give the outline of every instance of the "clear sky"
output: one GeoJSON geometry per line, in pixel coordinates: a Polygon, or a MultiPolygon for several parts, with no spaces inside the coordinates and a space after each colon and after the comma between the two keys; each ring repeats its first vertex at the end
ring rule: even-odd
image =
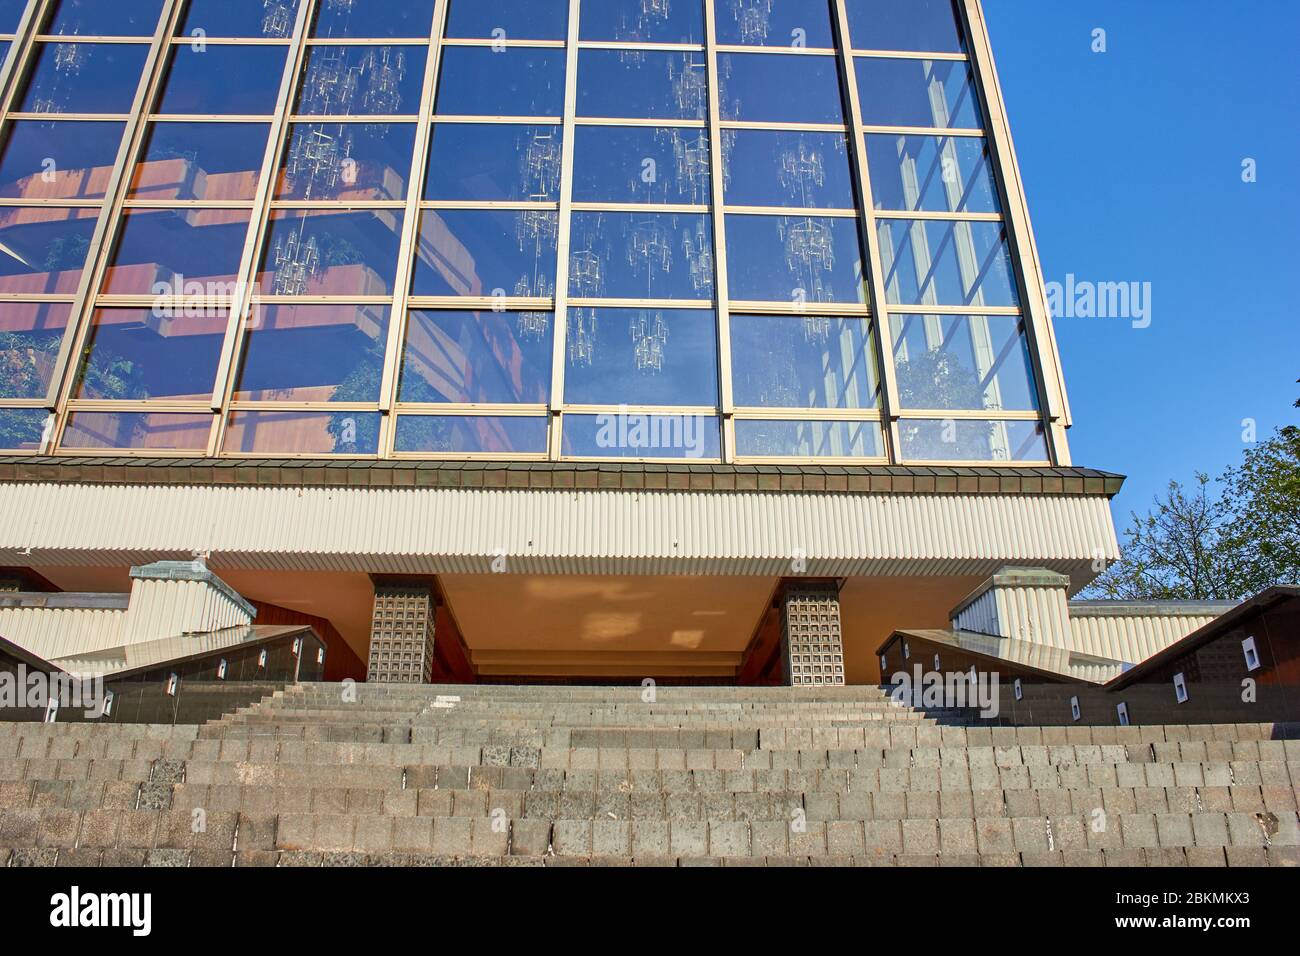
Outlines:
{"type": "Polygon", "coordinates": [[[1244,419],[1255,419],[1261,438],[1280,425],[1299,422],[1300,354],[1300,65],[1294,48],[1300,33],[1300,2],[1293,0],[1085,0],[983,0],[1047,281],[1151,282],[1151,326],[1134,329],[1131,319],[1058,317],[1056,326],[1075,423],[1070,435],[1075,464],[1127,474],[1130,480],[1114,507],[1120,530],[1172,479],[1191,481],[1198,470],[1215,477],[1242,457],[1244,419]],[[1257,182],[1243,183],[1243,161],[1256,162],[1257,182]],[[1093,53],[1095,29],[1105,29],[1106,53],[1093,53]]]}

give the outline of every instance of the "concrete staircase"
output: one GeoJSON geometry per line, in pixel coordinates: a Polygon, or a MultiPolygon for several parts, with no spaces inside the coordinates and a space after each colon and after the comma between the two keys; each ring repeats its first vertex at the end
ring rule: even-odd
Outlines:
{"type": "Polygon", "coordinates": [[[1300,744],[1275,725],[1014,728],[973,726],[956,712],[920,713],[893,705],[881,689],[658,688],[651,703],[639,688],[353,685],[297,685],[205,726],[0,724],[0,861],[7,865],[200,866],[469,865],[1299,865],[1300,744]]]}

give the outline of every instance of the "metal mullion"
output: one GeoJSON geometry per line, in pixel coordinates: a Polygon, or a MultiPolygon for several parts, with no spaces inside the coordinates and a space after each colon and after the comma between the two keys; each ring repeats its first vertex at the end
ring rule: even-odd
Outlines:
{"type": "Polygon", "coordinates": [[[978,305],[974,306],[927,304],[891,304],[888,308],[888,312],[897,314],[946,315],[998,315],[1019,316],[1023,314],[1023,309],[1019,306],[994,306],[978,305]]]}
{"type": "MultiPolygon", "coordinates": [[[[737,314],[786,315],[794,317],[806,316],[810,313],[807,305],[799,305],[793,302],[783,302],[732,300],[730,304],[730,313],[737,314]]],[[[836,317],[855,318],[864,320],[872,318],[874,314],[873,310],[865,304],[835,303],[817,303],[816,314],[836,317]]]]}
{"type": "Polygon", "coordinates": [[[422,403],[399,403],[395,406],[398,414],[428,417],[509,417],[532,418],[545,417],[549,411],[549,407],[541,404],[513,405],[498,403],[452,403],[444,404],[422,403]]]}
{"type": "Polygon", "coordinates": [[[122,218],[122,204],[133,168],[133,160],[144,141],[146,108],[157,96],[165,74],[168,39],[179,19],[182,0],[164,0],[155,33],[142,69],[131,111],[128,116],[95,229],[90,240],[88,257],[83,269],[70,319],[54,365],[45,406],[57,414],[71,398],[76,378],[76,364],[88,340],[94,319],[94,298],[102,284],[110,259],[115,231],[122,218]]]}
{"type": "Polygon", "coordinates": [[[255,124],[272,125],[276,117],[270,114],[183,114],[171,113],[163,114],[150,112],[146,118],[149,124],[162,123],[197,124],[205,123],[218,124],[255,124]]]}
{"type": "Polygon", "coordinates": [[[41,113],[30,113],[14,111],[6,115],[6,120],[21,120],[47,122],[52,121],[83,122],[104,122],[127,123],[132,121],[133,115],[128,113],[118,114],[88,114],[66,113],[55,114],[41,113]]]}
{"type": "Polygon", "coordinates": [[[547,298],[518,297],[514,298],[500,298],[489,296],[458,297],[410,296],[406,299],[408,311],[429,310],[458,311],[478,311],[484,309],[510,311],[526,311],[549,310],[554,308],[554,300],[547,298]]]}
{"type": "Polygon", "coordinates": [[[572,205],[572,211],[581,212],[602,212],[630,214],[700,215],[709,214],[713,211],[711,205],[678,205],[661,203],[575,202],[572,205]]]}
{"type": "Polygon", "coordinates": [[[879,210],[875,210],[875,218],[880,219],[933,221],[968,222],[1003,222],[1004,216],[1000,213],[966,212],[954,212],[879,210]]]}
{"type": "MultiPolygon", "coordinates": [[[[662,43],[582,40],[577,45],[580,50],[641,51],[650,52],[704,52],[707,48],[707,44],[681,43],[662,43]]],[[[706,23],[706,36],[710,25],[706,23]]]]}
{"type": "Polygon", "coordinates": [[[782,420],[816,422],[820,421],[833,422],[868,422],[883,423],[883,417],[878,409],[840,408],[803,408],[742,406],[736,409],[737,420],[782,420]]]}
{"type": "Polygon", "coordinates": [[[881,382],[881,411],[885,424],[886,455],[894,462],[901,462],[901,440],[897,419],[901,404],[896,372],[893,362],[882,258],[874,213],[873,194],[868,170],[860,100],[847,17],[846,0],[833,0],[836,32],[839,42],[842,81],[849,100],[850,149],[856,168],[867,258],[867,275],[875,333],[875,342],[881,382]]]}
{"type": "Polygon", "coordinates": [[[775,55],[836,56],[838,51],[833,48],[823,48],[784,46],[777,47],[763,46],[751,46],[740,44],[716,44],[714,52],[733,54],[768,54],[775,55]]]}
{"type": "Polygon", "coordinates": [[[665,119],[624,117],[620,118],[586,116],[574,118],[577,126],[629,127],[703,129],[709,124],[705,120],[687,119],[665,119]]]}
{"type": "Polygon", "coordinates": [[[270,125],[268,139],[238,274],[237,297],[232,303],[220,355],[211,398],[211,409],[220,416],[210,440],[209,454],[218,455],[223,440],[227,422],[227,408],[233,391],[236,360],[247,333],[245,319],[255,304],[259,243],[270,224],[270,204],[274,194],[280,155],[285,143],[288,126],[285,118],[292,106],[300,70],[305,60],[303,42],[318,0],[305,0],[300,7],[277,98],[277,108],[270,125]]]}
{"type": "Polygon", "coordinates": [[[901,420],[1006,421],[1021,421],[1042,422],[1042,413],[1034,410],[994,410],[990,409],[978,410],[933,409],[909,409],[899,415],[901,420]]]}
{"type": "Polygon", "coordinates": [[[73,303],[76,299],[75,294],[25,293],[0,293],[0,302],[61,303],[73,303]]]}
{"type": "Polygon", "coordinates": [[[651,309],[689,309],[710,310],[718,308],[715,300],[630,299],[598,298],[574,298],[569,300],[569,304],[577,307],[594,308],[651,309]]]}
{"type": "Polygon", "coordinates": [[[123,209],[190,209],[201,210],[205,209],[214,210],[253,210],[254,202],[246,200],[157,200],[127,199],[121,204],[123,209]]]}
{"type": "Polygon", "coordinates": [[[714,293],[716,304],[717,351],[719,379],[719,410],[721,418],[721,461],[734,462],[736,454],[730,325],[731,309],[727,255],[724,141],[720,98],[715,15],[715,0],[705,0],[705,52],[708,89],[708,113],[710,146],[712,210],[711,214],[714,248],[714,293]]]}
{"type": "Polygon", "coordinates": [[[286,118],[290,125],[308,124],[338,125],[357,124],[366,124],[413,125],[420,121],[420,114],[376,114],[372,115],[344,114],[301,114],[293,113],[286,118]]]}
{"type": "Polygon", "coordinates": [[[150,42],[150,36],[65,35],[43,34],[37,34],[33,39],[40,43],[70,45],[79,43],[101,45],[144,45],[150,42]]]}
{"type": "Polygon", "coordinates": [[[104,205],[103,200],[49,199],[15,198],[17,199],[0,199],[0,207],[21,208],[58,208],[81,209],[95,209],[100,208],[104,205]]]}
{"type": "Polygon", "coordinates": [[[460,114],[440,115],[435,112],[432,117],[434,124],[455,123],[467,124],[530,125],[542,125],[563,126],[563,118],[547,116],[543,117],[504,115],[490,115],[486,114],[464,115],[460,114]]]}
{"type": "Polygon", "coordinates": [[[566,45],[566,40],[528,39],[508,39],[504,42],[489,38],[450,38],[444,37],[441,42],[443,47],[486,47],[495,49],[502,45],[507,50],[513,48],[564,49],[566,45]]]}
{"type": "Polygon", "coordinates": [[[339,201],[335,200],[271,200],[270,210],[350,213],[371,211],[404,210],[408,207],[407,201],[400,200],[339,201]]]}
{"type": "Polygon", "coordinates": [[[806,207],[787,207],[740,205],[727,205],[724,210],[728,215],[749,216],[772,216],[802,218],[857,218],[859,214],[857,209],[806,207]]]}
{"type": "Polygon", "coordinates": [[[418,204],[420,210],[492,210],[513,211],[530,210],[559,212],[559,202],[531,202],[523,200],[486,201],[482,200],[421,200],[418,204]]]}
{"type": "Polygon", "coordinates": [[[567,346],[567,312],[569,305],[569,286],[575,143],[576,134],[577,88],[580,45],[579,28],[581,0],[569,0],[569,18],[567,26],[564,105],[559,219],[557,237],[556,276],[554,295],[552,372],[547,457],[554,461],[560,460],[562,438],[567,346]]]}
{"type": "Polygon", "coordinates": [[[719,120],[717,124],[722,130],[754,131],[793,132],[822,132],[848,134],[850,128],[844,124],[807,122],[756,121],[751,120],[719,120]]]}
{"type": "Polygon", "coordinates": [[[679,416],[718,417],[718,410],[716,406],[673,405],[632,404],[578,404],[566,405],[565,413],[578,415],[627,414],[662,416],[679,416]]]}
{"type": "Polygon", "coordinates": [[[429,39],[416,37],[390,38],[363,38],[352,37],[342,38],[308,37],[304,40],[306,48],[338,46],[342,47],[395,46],[417,47],[423,45],[429,45],[429,39]]]}
{"type": "Polygon", "coordinates": [[[965,61],[969,59],[965,53],[881,50],[852,49],[850,55],[855,56],[891,59],[941,60],[946,61],[965,61]]]}
{"type": "Polygon", "coordinates": [[[53,0],[29,0],[0,70],[0,135],[6,133],[9,120],[9,114],[21,84],[33,61],[35,46],[34,38],[38,25],[44,22],[53,0]]]}
{"type": "Polygon", "coordinates": [[[987,126],[987,144],[998,172],[996,179],[1006,216],[1008,241],[1016,260],[1016,272],[1021,289],[1033,364],[1037,378],[1050,454],[1058,465],[1070,465],[1071,458],[1065,432],[1072,424],[1060,353],[1050,312],[1041,263],[1034,236],[1027,201],[1010,132],[1009,119],[1002,96],[985,21],[978,0],[964,0],[961,6],[962,25],[968,38],[970,67],[987,126]]]}
{"type": "Polygon", "coordinates": [[[986,138],[986,130],[979,128],[929,127],[914,126],[867,124],[863,123],[862,131],[867,134],[893,134],[913,136],[950,137],[971,138],[986,138]]]}
{"type": "Polygon", "coordinates": [[[400,370],[408,326],[412,284],[422,222],[421,204],[431,151],[434,109],[442,60],[442,39],[448,12],[449,0],[437,0],[429,36],[426,40],[428,52],[406,204],[397,273],[395,278],[379,400],[382,417],[380,456],[389,458],[395,451],[397,422],[392,410],[399,397],[400,370]]]}

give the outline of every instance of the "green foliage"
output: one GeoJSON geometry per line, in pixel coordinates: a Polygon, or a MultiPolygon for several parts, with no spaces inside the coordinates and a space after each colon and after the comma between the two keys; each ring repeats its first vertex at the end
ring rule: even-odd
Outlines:
{"type": "MultiPolygon", "coordinates": [[[[901,405],[904,409],[980,410],[985,408],[984,392],[974,371],[964,366],[948,352],[940,349],[930,349],[923,352],[915,352],[906,359],[897,360],[897,375],[901,405]]],[[[989,423],[964,422],[959,425],[945,425],[937,435],[932,431],[913,427],[913,435],[907,442],[910,457],[925,460],[983,460],[989,458],[989,447],[995,428],[989,423]],[[949,429],[954,440],[945,442],[943,431],[949,429]]],[[[900,427],[910,428],[904,421],[900,427]]]]}
{"type": "MultiPolygon", "coordinates": [[[[371,341],[359,355],[356,365],[331,396],[331,402],[375,402],[380,392],[386,343],[382,336],[371,341]]],[[[377,448],[379,422],[378,415],[359,416],[355,413],[340,412],[332,415],[327,428],[335,442],[334,454],[354,454],[361,450],[377,448]]],[[[447,425],[444,419],[423,418],[414,420],[404,428],[403,437],[412,450],[429,451],[446,450],[447,425]]],[[[432,403],[439,400],[430,385],[420,376],[403,377],[400,394],[403,402],[432,403]]]]}

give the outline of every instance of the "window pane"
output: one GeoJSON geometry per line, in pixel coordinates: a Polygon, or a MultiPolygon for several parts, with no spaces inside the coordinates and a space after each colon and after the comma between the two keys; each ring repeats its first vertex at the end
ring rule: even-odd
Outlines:
{"type": "Polygon", "coordinates": [[[1029,347],[1022,319],[1017,316],[914,315],[892,315],[890,320],[901,405],[904,409],[983,410],[1038,410],[1038,401],[1029,347]]]}
{"type": "Polygon", "coordinates": [[[283,200],[385,201],[405,199],[414,152],[415,128],[412,124],[312,123],[292,125],[280,173],[277,198],[283,200]]]}
{"type": "Polygon", "coordinates": [[[266,124],[192,123],[164,122],[151,124],[143,152],[143,160],[136,166],[131,185],[130,197],[136,199],[163,200],[227,200],[250,201],[254,199],[266,148],[269,128],[266,124]]]}
{"type": "Polygon", "coordinates": [[[269,115],[275,111],[286,59],[285,48],[277,46],[251,46],[205,45],[201,52],[191,46],[181,45],[174,48],[162,98],[157,111],[163,114],[213,115],[218,114],[269,115]]]}
{"type": "Polygon", "coordinates": [[[37,43],[29,80],[19,108],[20,112],[47,113],[125,114],[131,111],[149,47],[135,44],[37,43]]]}
{"type": "Polygon", "coordinates": [[[710,161],[708,132],[700,129],[635,127],[578,126],[575,135],[574,200],[578,202],[633,202],[693,204],[710,204],[710,161]]]}
{"type": "Polygon", "coordinates": [[[960,212],[1001,212],[992,171],[991,157],[983,137],[902,136],[895,134],[868,134],[866,140],[874,203],[877,209],[905,211],[960,212]]]}
{"type": "Polygon", "coordinates": [[[378,402],[387,337],[389,307],[366,305],[276,305],[260,307],[247,337],[234,396],[235,400],[302,402],[378,402]]]}
{"type": "Polygon", "coordinates": [[[53,369],[68,323],[72,308],[71,304],[29,303],[0,303],[0,399],[33,399],[44,398],[50,386],[53,369]]]}
{"type": "Polygon", "coordinates": [[[723,133],[724,161],[728,176],[726,202],[732,205],[779,206],[855,209],[855,196],[846,135],[837,133],[827,133],[730,130],[723,133]]]}
{"type": "Polygon", "coordinates": [[[114,36],[151,37],[156,32],[162,7],[162,0],[66,0],[60,0],[45,32],[57,36],[114,36]]]}
{"type": "Polygon", "coordinates": [[[509,48],[499,54],[490,48],[446,47],[442,53],[441,73],[436,102],[436,113],[443,116],[460,115],[561,117],[564,109],[565,69],[566,52],[558,49],[509,48]]]}
{"type": "Polygon", "coordinates": [[[419,113],[427,49],[423,47],[388,46],[311,46],[298,91],[296,113],[300,115],[338,116],[357,115],[415,115],[419,113]]]}
{"type": "Polygon", "coordinates": [[[498,37],[495,31],[502,30],[507,40],[527,39],[562,40],[567,39],[568,0],[451,0],[445,35],[450,38],[466,38],[489,39],[498,37]]]}
{"type": "Polygon", "coordinates": [[[15,121],[10,124],[8,137],[0,154],[0,197],[22,199],[75,199],[92,201],[102,199],[115,163],[123,131],[123,124],[116,122],[57,122],[15,121]]]}
{"type": "Polygon", "coordinates": [[[565,403],[589,405],[664,405],[715,406],[719,403],[716,316],[711,310],[635,309],[575,310],[569,325],[568,362],[565,383],[565,403]],[[583,341],[590,343],[590,348],[579,348],[583,341]]]}
{"type": "Polygon", "coordinates": [[[207,449],[213,416],[209,414],[186,414],[131,412],[78,412],[70,415],[60,445],[63,450],[120,450],[201,452],[207,449]]]}
{"type": "Polygon", "coordinates": [[[290,210],[273,212],[270,230],[264,248],[259,281],[263,295],[333,295],[348,296],[391,295],[397,266],[398,250],[404,215],[402,210],[357,211],[345,209],[332,210],[290,210]]]}
{"type": "Polygon", "coordinates": [[[732,315],[731,324],[733,393],[736,406],[747,407],[854,409],[878,407],[880,392],[875,341],[871,324],[866,319],[778,315],[732,315]]]}
{"type": "Polygon", "coordinates": [[[719,44],[728,45],[751,45],[775,47],[792,46],[798,41],[808,48],[834,48],[831,4],[826,0],[722,0],[714,5],[719,44]]]}
{"type": "Polygon", "coordinates": [[[103,293],[112,294],[157,295],[160,283],[173,294],[188,294],[196,282],[206,295],[229,295],[233,293],[250,219],[249,211],[225,209],[184,209],[180,210],[128,210],[123,215],[119,235],[104,282],[103,293]]]}
{"type": "Polygon", "coordinates": [[[974,129],[981,128],[982,122],[972,75],[967,62],[857,57],[855,61],[864,123],[868,125],[904,126],[974,129]]]}
{"type": "Polygon", "coordinates": [[[0,210],[0,293],[24,295],[35,294],[71,294],[76,292],[99,213],[98,209],[78,209],[5,207],[0,210]]]}
{"type": "Polygon", "coordinates": [[[380,39],[429,37],[432,27],[434,0],[403,0],[397,3],[390,0],[325,0],[318,7],[312,36],[319,38],[367,38],[380,39]]]}
{"type": "Polygon", "coordinates": [[[546,417],[490,417],[486,416],[446,417],[405,415],[398,419],[395,446],[397,453],[430,455],[509,454],[545,454],[547,450],[549,421],[546,417]]]}
{"type": "Polygon", "coordinates": [[[425,196],[428,200],[537,201],[558,202],[562,146],[562,127],[549,125],[537,126],[494,124],[439,123],[435,125],[425,196]]]}
{"type": "Polygon", "coordinates": [[[708,82],[704,55],[700,53],[587,49],[579,54],[577,115],[587,117],[678,119],[705,119],[708,114],[708,82]]]}
{"type": "Polygon", "coordinates": [[[569,293],[571,298],[599,298],[710,299],[713,294],[713,256],[712,217],[707,215],[655,213],[577,213],[573,213],[569,293]]]}
{"type": "Polygon", "coordinates": [[[16,32],[20,24],[21,18],[28,4],[28,0],[0,0],[0,33],[6,33],[11,34],[16,32]]]}
{"type": "Polygon", "coordinates": [[[210,401],[213,391],[215,372],[227,323],[227,313],[218,309],[159,309],[96,309],[76,392],[78,398],[100,400],[129,400],[164,399],[210,401]]]}
{"type": "Polygon", "coordinates": [[[889,303],[911,305],[1016,306],[1019,301],[1005,227],[999,222],[955,222],[936,220],[878,220],[878,228],[889,303]]]}
{"type": "Polygon", "coordinates": [[[831,421],[739,420],[735,422],[737,450],[738,456],[761,457],[835,458],[884,458],[882,428],[879,422],[831,421]]]}
{"type": "Polygon", "coordinates": [[[378,453],[379,413],[344,411],[332,413],[296,411],[238,411],[231,414],[223,445],[225,454],[338,455],[374,455],[378,453]]]}
{"type": "Polygon", "coordinates": [[[727,249],[731,297],[741,300],[806,303],[866,303],[867,294],[862,250],[856,218],[759,216],[731,214],[727,216],[727,249]]]}
{"type": "Polygon", "coordinates": [[[412,293],[417,296],[511,296],[549,298],[554,294],[558,213],[542,210],[493,211],[471,210],[429,210],[424,213],[419,238],[412,293]]]}
{"type": "Polygon", "coordinates": [[[415,311],[410,314],[406,336],[399,400],[408,403],[544,404],[549,402],[552,370],[553,314],[546,312],[415,311]]]}
{"type": "Polygon", "coordinates": [[[47,422],[51,417],[49,413],[42,409],[28,409],[0,408],[0,450],[13,452],[32,453],[39,453],[42,447],[42,440],[47,422]]]}
{"type": "Polygon", "coordinates": [[[635,43],[704,43],[704,27],[703,6],[700,0],[602,0],[583,4],[581,12],[580,40],[613,41],[635,43]]]}
{"type": "Polygon", "coordinates": [[[932,52],[964,52],[965,48],[958,14],[954,0],[909,0],[905,4],[893,0],[847,0],[847,10],[854,49],[932,52]]]}
{"type": "Polygon", "coordinates": [[[711,416],[689,415],[652,415],[610,412],[596,415],[564,415],[562,455],[573,457],[596,458],[706,460],[716,460],[721,457],[719,420],[711,416]]]}
{"type": "Polygon", "coordinates": [[[190,35],[201,28],[208,37],[223,38],[287,38],[292,35],[296,21],[300,0],[192,0],[181,34],[190,35]]]}
{"type": "Polygon", "coordinates": [[[837,57],[832,56],[719,53],[719,79],[722,117],[727,120],[771,122],[845,123],[845,115],[842,103],[837,57]]]}
{"type": "Polygon", "coordinates": [[[1047,462],[1048,454],[1042,423],[1022,421],[999,422],[960,420],[904,420],[899,422],[903,458],[908,461],[994,461],[1047,462]]]}

